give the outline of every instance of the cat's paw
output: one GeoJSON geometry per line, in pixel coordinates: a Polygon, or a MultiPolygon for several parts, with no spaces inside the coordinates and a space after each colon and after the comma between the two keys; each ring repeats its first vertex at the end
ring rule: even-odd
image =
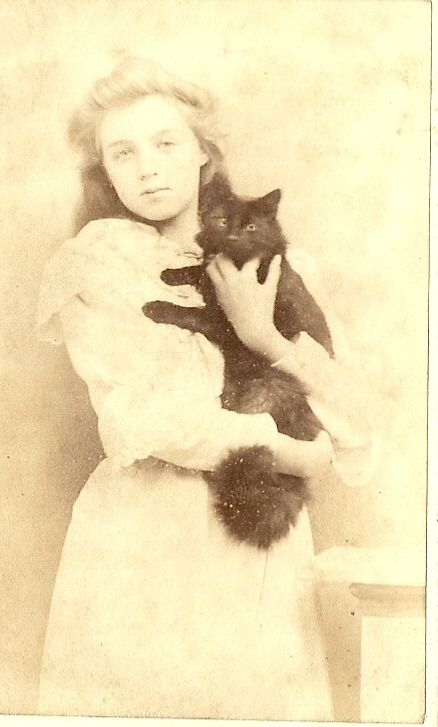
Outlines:
{"type": "Polygon", "coordinates": [[[168,307],[172,304],[162,301],[156,301],[152,302],[149,302],[142,306],[142,311],[145,316],[149,318],[155,322],[160,323],[167,322],[170,310],[172,310],[168,307]]]}

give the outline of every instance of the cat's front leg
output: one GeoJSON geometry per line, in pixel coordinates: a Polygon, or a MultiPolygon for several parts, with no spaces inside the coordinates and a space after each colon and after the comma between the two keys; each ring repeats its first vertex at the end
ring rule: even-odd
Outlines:
{"type": "Polygon", "coordinates": [[[189,331],[201,333],[214,343],[220,343],[223,336],[223,325],[213,316],[211,311],[204,308],[190,307],[179,306],[169,302],[159,301],[155,301],[150,303],[146,303],[142,308],[144,314],[157,323],[164,323],[174,325],[189,331]]]}
{"type": "Polygon", "coordinates": [[[196,265],[198,266],[192,266],[181,268],[172,269],[172,268],[167,269],[162,272],[160,277],[167,285],[174,286],[189,285],[196,286],[199,284],[203,270],[202,266],[196,265]]]}

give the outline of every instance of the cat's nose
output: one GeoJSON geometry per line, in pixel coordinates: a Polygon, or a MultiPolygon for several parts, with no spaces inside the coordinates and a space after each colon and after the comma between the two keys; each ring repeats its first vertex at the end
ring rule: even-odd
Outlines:
{"type": "Polygon", "coordinates": [[[228,241],[238,241],[239,239],[240,238],[236,235],[228,235],[227,238],[228,241]]]}

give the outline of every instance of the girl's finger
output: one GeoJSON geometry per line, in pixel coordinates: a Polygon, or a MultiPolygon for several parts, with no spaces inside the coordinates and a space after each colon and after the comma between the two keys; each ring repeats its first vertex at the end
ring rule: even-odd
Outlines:
{"type": "Polygon", "coordinates": [[[255,277],[258,269],[260,265],[260,257],[257,257],[250,260],[243,265],[241,272],[242,273],[251,277],[255,277]]]}
{"type": "Polygon", "coordinates": [[[216,266],[223,278],[228,277],[232,275],[238,271],[234,264],[230,259],[225,257],[221,255],[217,255],[215,260],[216,262],[216,266]]]}
{"type": "Polygon", "coordinates": [[[215,259],[206,267],[206,271],[214,285],[216,286],[221,284],[223,281],[223,277],[217,265],[215,259]]]}
{"type": "Polygon", "coordinates": [[[277,286],[281,272],[281,268],[282,256],[277,254],[272,260],[270,264],[266,278],[264,284],[270,286],[277,286]]]}

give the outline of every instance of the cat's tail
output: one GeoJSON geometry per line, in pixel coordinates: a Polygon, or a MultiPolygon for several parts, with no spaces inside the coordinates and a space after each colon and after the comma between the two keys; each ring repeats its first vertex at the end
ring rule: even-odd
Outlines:
{"type": "Polygon", "coordinates": [[[241,448],[232,452],[218,467],[213,473],[209,473],[208,479],[212,486],[215,500],[214,507],[219,518],[233,538],[266,550],[275,542],[286,536],[296,521],[304,502],[309,499],[308,491],[304,480],[300,478],[281,475],[274,471],[274,455],[268,447],[261,446],[241,448]]]}

